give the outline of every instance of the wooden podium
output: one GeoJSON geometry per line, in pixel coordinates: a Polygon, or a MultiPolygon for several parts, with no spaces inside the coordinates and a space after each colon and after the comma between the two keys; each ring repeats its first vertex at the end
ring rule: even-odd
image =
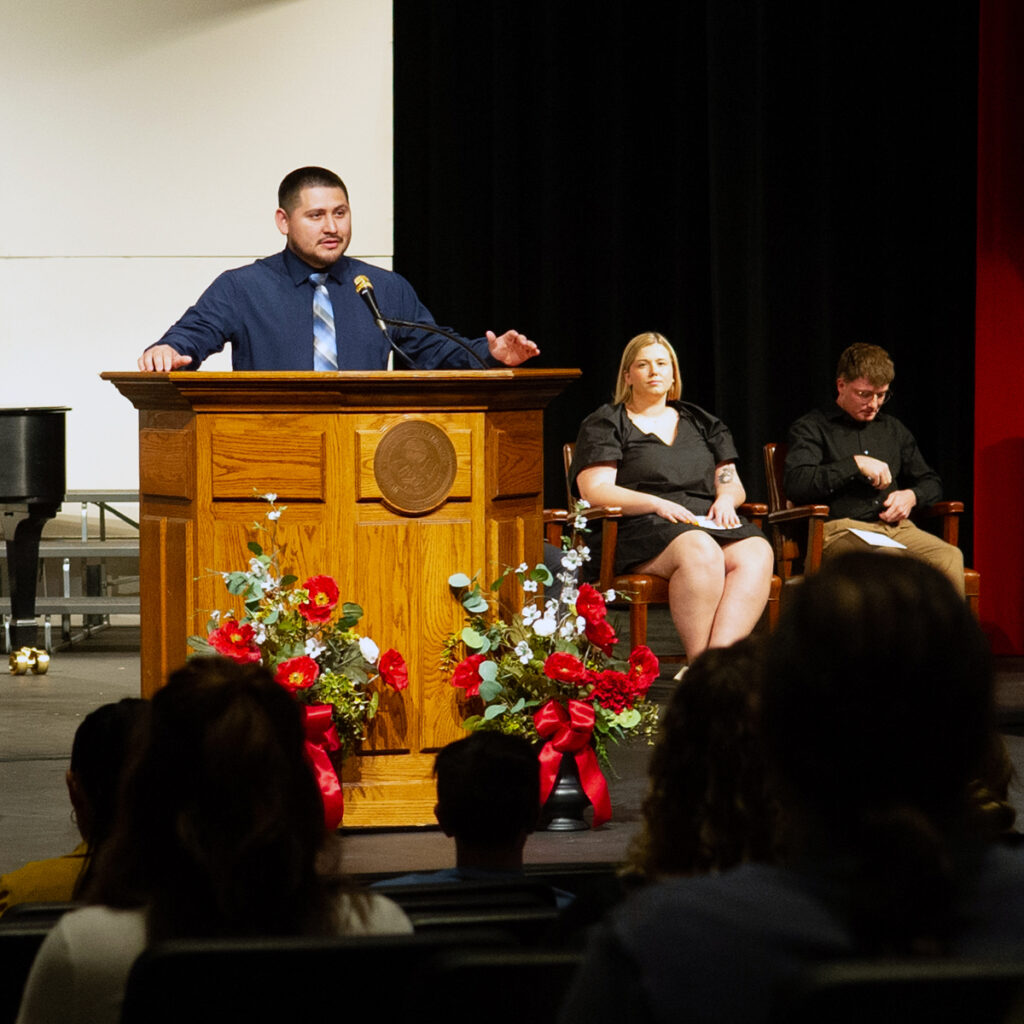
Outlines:
{"type": "MultiPolygon", "coordinates": [[[[447,578],[457,570],[490,581],[507,565],[534,564],[542,558],[542,410],[580,374],[576,369],[503,369],[486,371],[290,373],[236,372],[102,373],[139,411],[142,695],[151,695],[186,658],[188,634],[205,632],[209,611],[232,603],[216,571],[245,568],[254,521],[264,521],[267,505],[258,495],[274,491],[287,510],[279,523],[279,539],[286,549],[284,569],[301,577],[321,572],[337,579],[342,600],[356,601],[365,611],[358,630],[403,653],[410,667],[410,688],[399,695],[386,690],[361,752],[345,762],[345,826],[434,824],[433,752],[463,734],[456,692],[438,667],[445,636],[463,622],[463,611],[448,589],[447,578]]],[[[501,600],[518,599],[511,581],[501,600]]]]}

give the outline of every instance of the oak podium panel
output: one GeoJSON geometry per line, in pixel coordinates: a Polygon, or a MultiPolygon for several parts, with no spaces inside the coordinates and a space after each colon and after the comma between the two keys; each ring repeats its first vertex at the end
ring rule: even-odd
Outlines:
{"type": "MultiPolygon", "coordinates": [[[[410,671],[410,688],[400,695],[382,691],[380,709],[359,752],[345,764],[346,826],[434,824],[433,755],[440,746],[463,735],[456,693],[438,667],[444,638],[462,623],[461,608],[448,592],[447,577],[458,570],[492,579],[506,566],[541,560],[543,482],[542,419],[545,406],[579,375],[578,370],[501,370],[386,373],[102,373],[139,410],[141,571],[142,691],[150,696],[187,657],[186,636],[204,632],[210,609],[227,607],[230,600],[216,571],[246,566],[253,521],[262,520],[268,506],[258,495],[273,491],[288,509],[278,526],[286,551],[286,570],[301,577],[321,572],[337,579],[342,599],[359,602],[365,611],[358,629],[406,656],[410,671]]],[[[501,599],[518,599],[511,580],[501,599]]]]}

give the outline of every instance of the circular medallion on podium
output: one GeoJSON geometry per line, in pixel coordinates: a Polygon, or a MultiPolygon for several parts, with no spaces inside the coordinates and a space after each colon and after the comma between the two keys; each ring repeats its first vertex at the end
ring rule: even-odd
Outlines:
{"type": "Polygon", "coordinates": [[[425,420],[407,420],[387,429],[376,448],[373,469],[375,478],[385,503],[395,511],[407,514],[422,514],[438,508],[446,499],[454,482],[457,468],[457,456],[452,442],[441,428],[425,420]]]}

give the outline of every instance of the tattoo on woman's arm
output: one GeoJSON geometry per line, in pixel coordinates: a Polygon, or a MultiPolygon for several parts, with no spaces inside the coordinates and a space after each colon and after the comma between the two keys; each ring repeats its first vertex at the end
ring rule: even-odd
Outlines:
{"type": "Polygon", "coordinates": [[[726,484],[732,482],[735,478],[735,473],[732,467],[727,466],[721,469],[718,474],[718,482],[721,484],[726,484]]]}

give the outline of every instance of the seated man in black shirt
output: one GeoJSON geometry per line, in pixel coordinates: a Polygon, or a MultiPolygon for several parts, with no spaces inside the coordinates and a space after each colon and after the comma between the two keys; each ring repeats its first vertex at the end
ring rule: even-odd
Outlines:
{"type": "Polygon", "coordinates": [[[898,420],[884,411],[895,369],[887,352],[878,346],[863,343],[850,346],[841,355],[837,370],[836,405],[804,415],[791,426],[784,476],[785,493],[795,504],[822,503],[830,505],[830,517],[824,528],[824,553],[827,558],[846,550],[864,550],[868,543],[851,530],[885,535],[904,547],[878,547],[879,551],[911,555],[930,563],[948,577],[962,596],[964,592],[963,557],[959,549],[914,526],[908,518],[914,506],[931,504],[941,498],[941,481],[922,457],[912,433],[898,420]]]}

